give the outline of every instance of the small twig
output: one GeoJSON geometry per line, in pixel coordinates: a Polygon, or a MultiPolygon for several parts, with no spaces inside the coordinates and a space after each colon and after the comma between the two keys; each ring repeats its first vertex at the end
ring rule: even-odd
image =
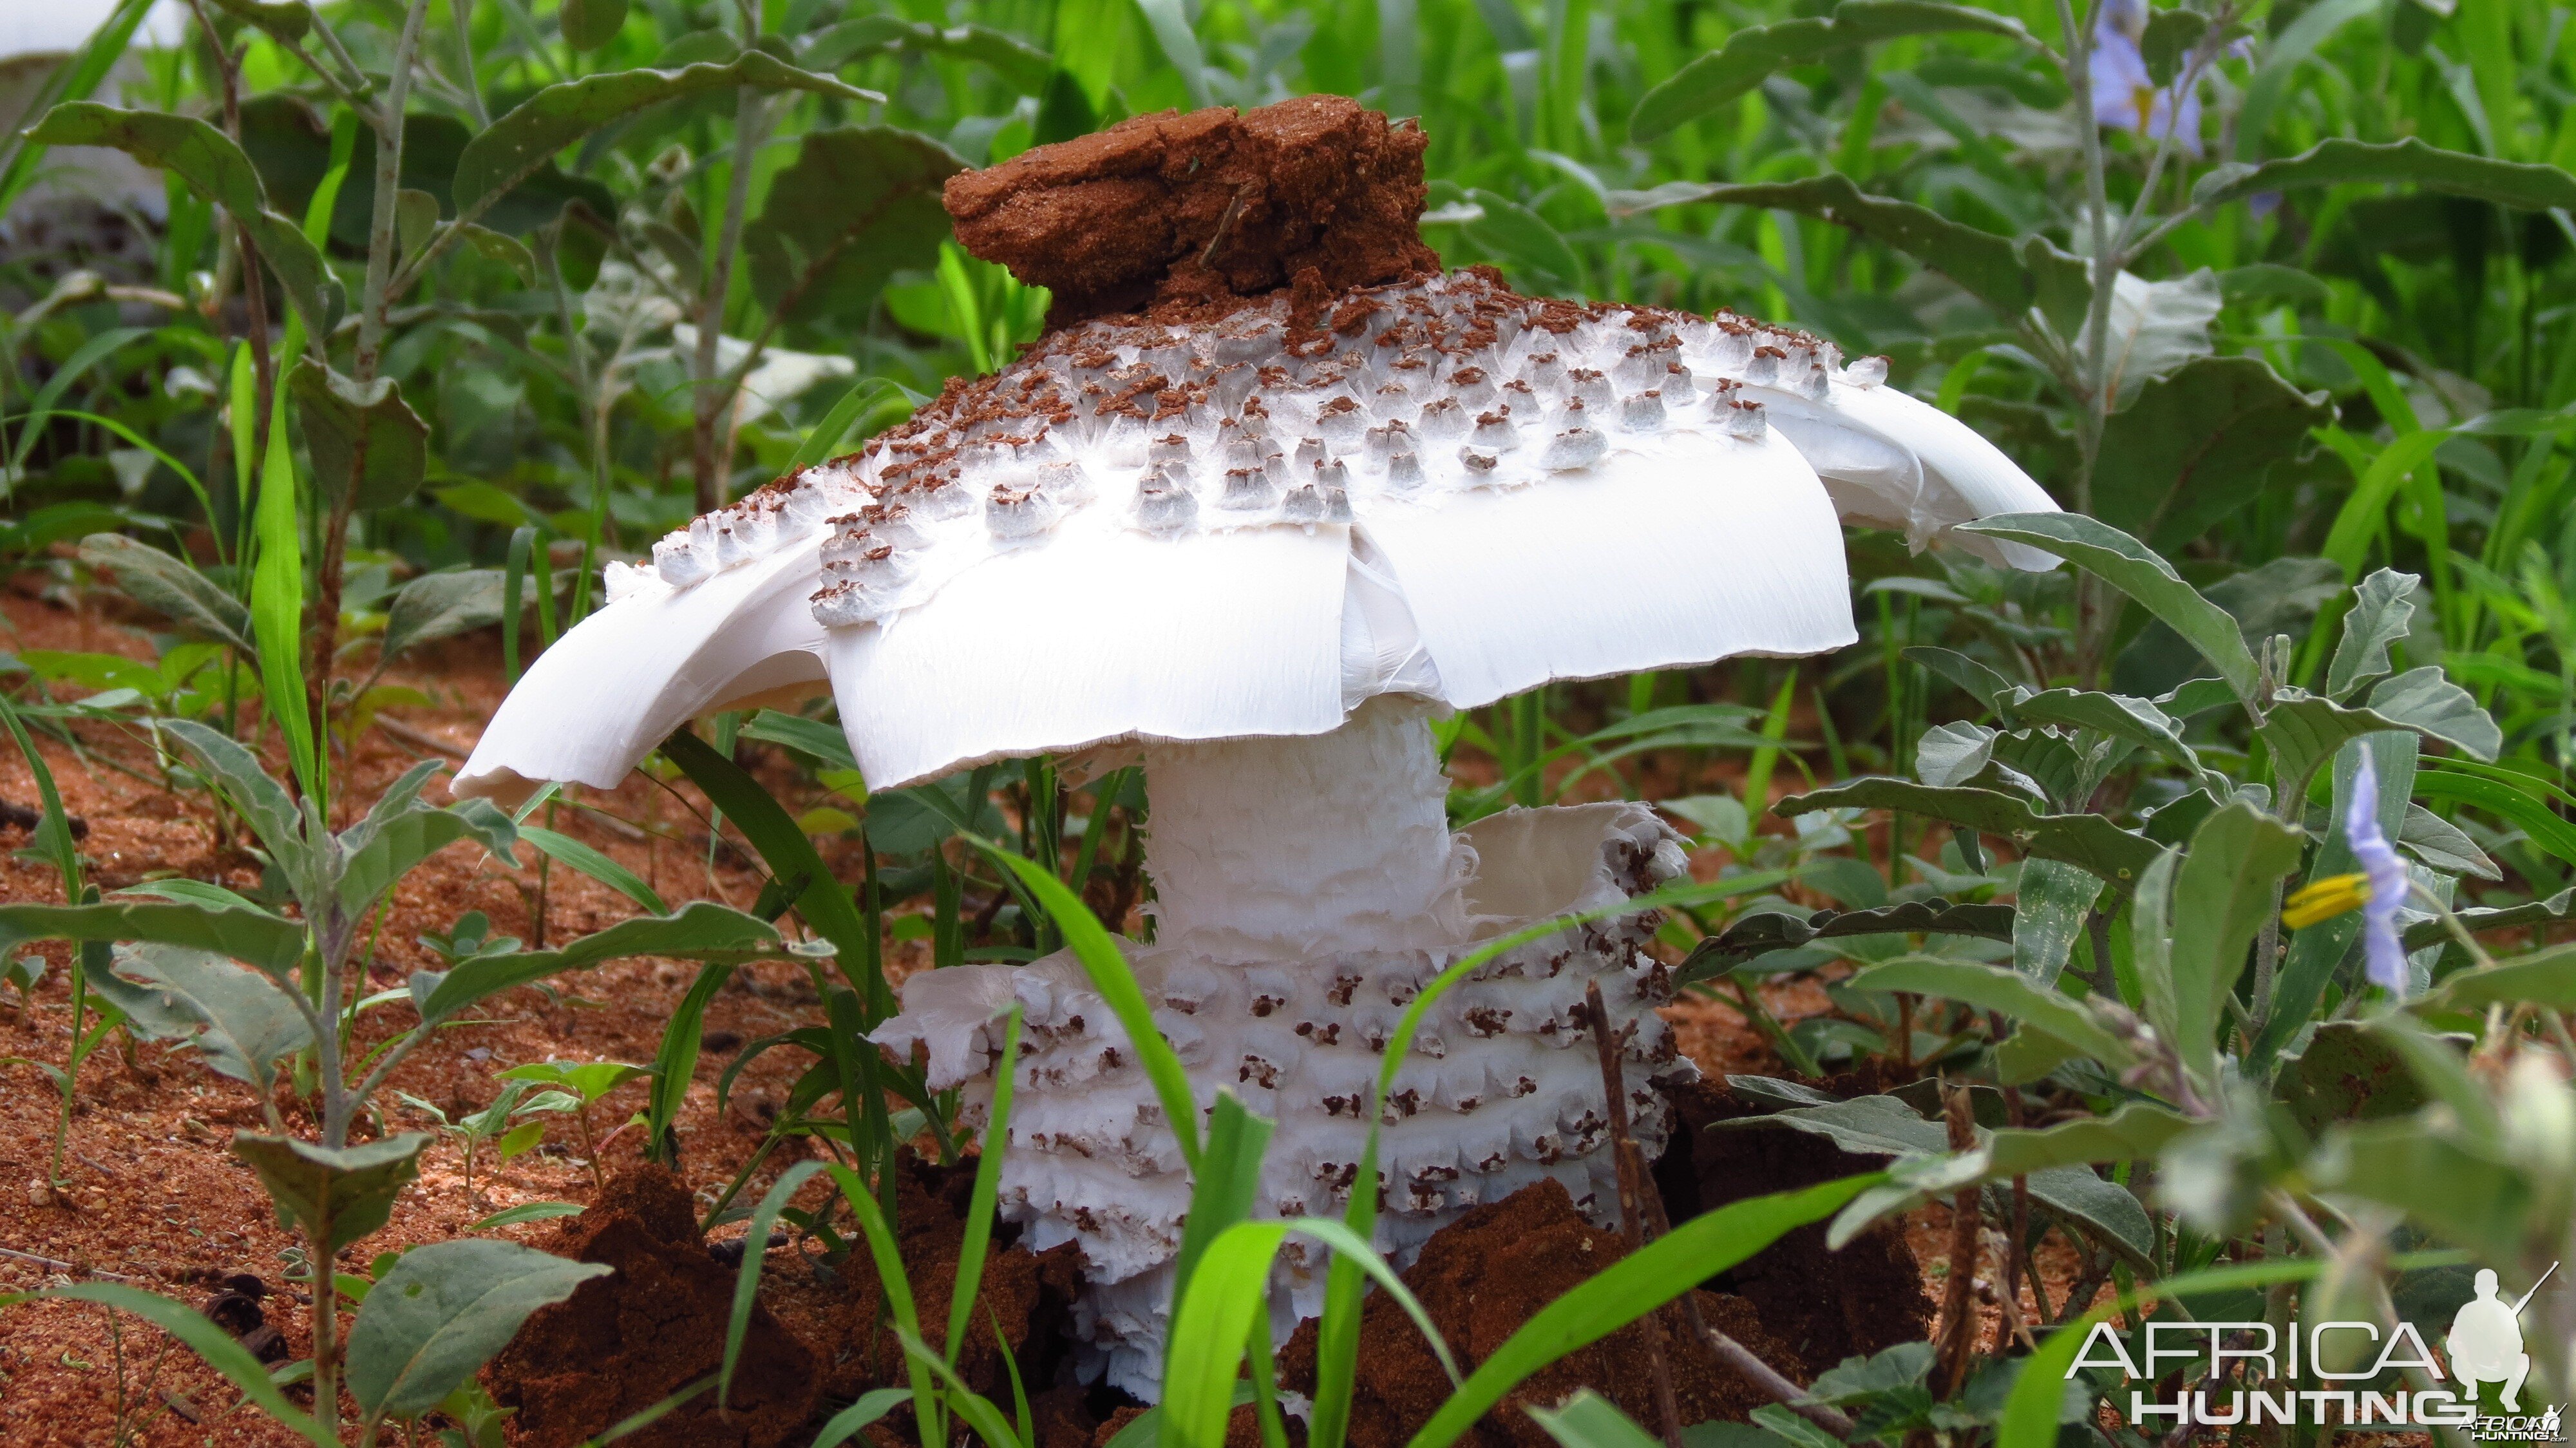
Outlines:
{"type": "Polygon", "coordinates": [[[374,718],[374,723],[379,730],[397,741],[462,762],[469,757],[471,749],[379,712],[374,718]]]}
{"type": "Polygon", "coordinates": [[[141,1283],[148,1279],[110,1272],[0,1246],[0,1257],[28,1262],[54,1271],[127,1283],[141,1283]]]}
{"type": "Polygon", "coordinates": [[[1200,266],[1211,268],[1221,246],[1240,217],[1249,183],[1236,188],[1209,241],[1198,258],[1200,266]]]}
{"type": "MultiPolygon", "coordinates": [[[[1630,1254],[1645,1247],[1644,1163],[1629,1128],[1618,1039],[1610,1029],[1605,1005],[1597,978],[1586,983],[1586,1006],[1602,1073],[1617,1176],[1621,1228],[1630,1254]]],[[[1652,1380],[1666,1448],[1681,1448],[1681,1424],[1666,1347],[1665,1316],[1659,1308],[1643,1317],[1652,1380]]]]}
{"type": "MultiPolygon", "coordinates": [[[[1940,1345],[1933,1388],[1936,1398],[1946,1400],[1965,1380],[1967,1364],[1977,1338],[1971,1291],[1979,1254],[1980,1187],[1971,1183],[1953,1197],[1953,1227],[1947,1286],[1941,1321],[1933,1340],[1940,1345]]],[[[1974,1147],[1974,1125],[1969,1089],[1960,1086],[1945,1093],[1948,1138],[1952,1152],[1964,1151],[1974,1147]]]]}

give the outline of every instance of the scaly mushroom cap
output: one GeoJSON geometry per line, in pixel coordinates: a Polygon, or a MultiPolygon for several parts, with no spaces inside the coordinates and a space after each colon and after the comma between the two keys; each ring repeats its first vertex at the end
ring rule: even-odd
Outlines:
{"type": "MultiPolygon", "coordinates": [[[[1979,516],[2055,506],[2027,476],[1971,429],[1885,383],[1883,360],[1844,363],[1831,343],[1733,316],[1522,298],[1483,267],[1442,274],[1384,238],[1384,204],[1306,197],[1348,226],[1282,230],[1278,187],[1209,215],[1210,186],[1251,197],[1241,169],[1266,116],[1294,106],[1305,137],[1340,138],[1349,171],[1411,171],[1407,218],[1420,209],[1419,145],[1340,97],[1311,97],[1215,124],[1149,116],[1086,140],[1124,189],[1031,153],[1014,161],[1040,202],[1019,207],[1061,237],[1080,208],[1165,188],[1175,216],[1129,253],[1077,267],[1089,296],[1151,297],[1152,310],[1059,326],[998,374],[963,383],[857,454],[800,472],[661,540],[648,566],[608,565],[608,604],[541,657],[503,706],[457,781],[458,792],[518,797],[548,779],[611,787],[669,731],[702,712],[820,691],[827,682],[871,788],[895,787],[978,762],[1127,738],[1189,740],[1323,733],[1374,693],[1406,693],[1471,708],[1550,681],[1837,648],[1854,640],[1839,517],[1902,529],[1918,547],[1979,516]],[[1267,240],[1231,274],[1224,259],[1257,213],[1267,240]],[[1393,277],[1328,289],[1323,267],[1393,277]]],[[[1011,256],[1029,228],[992,236],[1013,192],[960,177],[949,194],[968,242],[1011,256]]],[[[1963,536],[1956,541],[1999,563],[2046,568],[2046,555],[1963,536]]]]}

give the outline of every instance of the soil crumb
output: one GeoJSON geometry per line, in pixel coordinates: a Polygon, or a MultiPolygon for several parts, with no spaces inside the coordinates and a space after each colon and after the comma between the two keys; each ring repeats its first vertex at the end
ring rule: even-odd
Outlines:
{"type": "MultiPolygon", "coordinates": [[[[1429,1239],[1416,1263],[1402,1274],[1456,1356],[1461,1373],[1471,1372],[1541,1308],[1626,1255],[1620,1234],[1594,1226],[1577,1212],[1561,1184],[1546,1180],[1470,1212],[1429,1239]]],[[[1374,1294],[1364,1310],[1350,1439],[1355,1448],[1399,1448],[1425,1423],[1453,1389],[1410,1318],[1385,1294],[1374,1294]]],[[[1639,1322],[1558,1361],[1526,1380],[1460,1441],[1481,1448],[1550,1448],[1552,1441],[1525,1409],[1555,1405],[1581,1387],[1592,1387],[1643,1424],[1659,1419],[1647,1363],[1646,1327],[1639,1322]]],[[[1769,1398],[1695,1344],[1684,1342],[1676,1311],[1666,1347],[1682,1424],[1742,1420],[1769,1398]]],[[[1702,1290],[1697,1302],[1706,1321],[1794,1379],[1812,1376],[1807,1361],[1780,1343],[1745,1299],[1702,1290]]],[[[1281,1357],[1284,1383],[1300,1392],[1313,1392],[1318,1322],[1302,1323],[1281,1357]]]]}
{"type": "MultiPolygon", "coordinates": [[[[509,1434],[517,1448],[569,1448],[720,1367],[736,1277],[706,1252],[685,1187],[667,1171],[648,1164],[613,1177],[592,1206],[568,1222],[547,1248],[561,1256],[613,1266],[615,1275],[586,1283],[567,1301],[541,1309],[485,1371],[484,1381],[498,1404],[517,1409],[509,1434]]],[[[809,1421],[818,1400],[819,1368],[814,1351],[756,1304],[724,1413],[706,1392],[625,1440],[641,1448],[776,1448],[809,1421]]]]}
{"type": "Polygon", "coordinates": [[[1113,313],[1148,312],[1158,321],[1211,320],[1254,298],[1293,284],[1327,293],[1434,272],[1440,262],[1417,234],[1426,195],[1423,173],[1424,134],[1344,97],[1312,94],[1243,113],[1221,107],[1134,117],[1103,132],[1032,149],[997,166],[950,177],[943,196],[961,244],[978,257],[1004,265],[1023,282],[1053,290],[1050,329],[1113,313]]]}
{"type": "MultiPolygon", "coordinates": [[[[1895,1222],[1882,1222],[1835,1252],[1826,1247],[1827,1222],[1799,1227],[1747,1261],[1703,1285],[1749,1300],[1765,1325],[1816,1370],[1928,1335],[1933,1312],[1915,1256],[1895,1222]]],[[[1717,1123],[1766,1114],[1719,1082],[1704,1080],[1665,1088],[1674,1124],[1669,1146],[1652,1173],[1670,1217],[1677,1222],[1746,1198],[1814,1185],[1878,1168],[1879,1162],[1841,1152],[1821,1137],[1792,1129],[1710,1129],[1717,1123]]]]}

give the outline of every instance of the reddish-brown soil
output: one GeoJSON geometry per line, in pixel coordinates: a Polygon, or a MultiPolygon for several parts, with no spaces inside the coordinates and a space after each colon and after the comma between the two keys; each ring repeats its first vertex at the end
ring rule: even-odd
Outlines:
{"type": "MultiPolygon", "coordinates": [[[[1575,1210],[1562,1185],[1547,1180],[1470,1212],[1428,1242],[1416,1263],[1402,1274],[1454,1355],[1461,1375],[1472,1373],[1538,1310],[1627,1254],[1621,1235],[1595,1226],[1575,1210]]],[[[1355,1448],[1398,1448],[1423,1426],[1454,1389],[1412,1319],[1386,1294],[1373,1294],[1364,1312],[1350,1439],[1355,1448]]],[[[1524,1410],[1557,1403],[1581,1386],[1600,1390],[1642,1423],[1658,1422],[1657,1397],[1647,1370],[1650,1324],[1639,1321],[1546,1367],[1523,1382],[1462,1441],[1488,1448],[1545,1448],[1552,1440],[1524,1410]]],[[[1757,1388],[1684,1337],[1682,1312],[1666,1313],[1666,1360],[1682,1424],[1742,1419],[1767,1399],[1757,1388]]],[[[1745,1299],[1702,1290],[1695,1295],[1705,1321],[1797,1379],[1813,1376],[1808,1364],[1771,1334],[1745,1299]]],[[[1281,1356],[1284,1381],[1308,1393],[1314,1387],[1316,1323],[1304,1323],[1281,1356]]]]}
{"type": "Polygon", "coordinates": [[[944,196],[961,244],[978,257],[1007,266],[1022,282],[1053,289],[1052,327],[1122,311],[1202,318],[1223,314],[1235,302],[1291,285],[1325,295],[1438,269],[1438,259],[1419,239],[1417,224],[1424,204],[1423,134],[1343,97],[1316,94],[1241,113],[1222,107],[1137,117],[1092,135],[1032,149],[998,166],[951,177],[944,196]]]}
{"type": "MultiPolygon", "coordinates": [[[[248,1088],[207,1071],[187,1048],[111,1041],[81,1073],[59,1201],[44,1191],[57,1097],[33,1061],[61,1065],[70,1016],[63,947],[34,947],[50,966],[30,1005],[0,1004],[0,1292],[95,1277],[123,1280],[203,1306],[297,1357],[310,1351],[310,1303],[288,1277],[295,1240],[278,1227],[254,1178],[226,1149],[235,1129],[261,1130],[263,1110],[248,1088]]],[[[0,1309],[0,1444],[283,1447],[294,1442],[189,1353],[138,1322],[75,1303],[37,1302],[0,1309]]],[[[508,1066],[555,1059],[648,1062],[694,967],[639,958],[502,997],[409,1056],[390,1085],[458,1114],[489,1103],[508,1066]]],[[[70,725],[76,748],[48,735],[39,746],[87,833],[81,845],[91,880],[107,889],[174,875],[255,889],[257,861],[216,836],[202,793],[169,786],[141,730],[103,719],[70,725]]],[[[715,1080],[744,1042],[823,1019],[808,980],[792,967],[746,968],[708,1009],[706,1049],[679,1118],[680,1186],[702,1213],[755,1151],[807,1058],[773,1050],[740,1073],[728,1109],[718,1110],[715,1080]]],[[[509,866],[463,844],[436,855],[397,889],[371,947],[376,989],[443,962],[418,938],[481,909],[497,933],[556,942],[636,913],[627,899],[577,874],[509,866]]],[[[701,798],[640,776],[556,810],[553,824],[632,868],[672,903],[705,897],[749,907],[760,879],[731,844],[709,847],[701,798]]],[[[343,821],[419,758],[453,757],[472,742],[502,692],[496,640],[471,636],[393,670],[385,682],[417,692],[388,713],[393,728],[360,730],[338,760],[343,821]]],[[[459,1236],[487,1213],[533,1200],[590,1201],[594,1175],[571,1123],[558,1121],[541,1149],[505,1163],[479,1162],[470,1199],[455,1144],[438,1140],[385,1228],[343,1254],[341,1271],[363,1271],[374,1253],[459,1236]]],[[[872,1270],[862,1254],[829,1282],[801,1244],[768,1255],[762,1301],[776,1319],[780,1357],[810,1351],[826,1408],[881,1380],[892,1356],[874,1318],[872,1270]]],[[[984,1282],[1053,1448],[1074,1448],[1114,1427],[1115,1401],[1059,1386],[1054,1339],[1067,1266],[1013,1249],[997,1252],[984,1282]]],[[[0,592],[0,650],[83,649],[151,657],[145,626],[106,591],[78,591],[69,577],[30,570],[0,592]]],[[[650,1213],[637,1196],[580,1226],[537,1222],[497,1231],[538,1246],[582,1243],[696,1282],[674,1190],[650,1213]]],[[[900,1213],[909,1273],[933,1342],[944,1332],[964,1180],[925,1171],[906,1179],[900,1213]]],[[[1732,1006],[1690,1000],[1670,1009],[1689,1053],[1709,1072],[1786,1073],[1732,1006]]],[[[1740,1316],[1768,1290],[1749,1265],[1709,1310],[1741,1338],[1774,1341],[1794,1376],[1832,1361],[1806,1324],[1779,1331],[1740,1316]]],[[[17,856],[24,830],[0,823],[0,900],[60,900],[60,883],[46,866],[17,856]]],[[[783,755],[752,748],[740,757],[796,810],[825,798],[783,755]]],[[[1496,1325],[1552,1295],[1534,1288],[1455,1321],[1458,1346],[1491,1345],[1496,1325]]],[[[1786,1022],[1828,1010],[1821,986],[1802,981],[1763,987],[1765,1006],[1786,1022]]],[[[1929,1280],[1946,1274],[1947,1225],[1937,1206],[1907,1222],[1929,1280]]],[[[963,1354],[969,1379],[1007,1398],[987,1317],[963,1354]]],[[[24,760],[0,747],[0,803],[27,805],[37,797],[24,760]]],[[[1706,791],[1718,781],[1657,759],[1653,796],[1706,791]]],[[[1564,1224],[1552,1229],[1575,1259],[1617,1248],[1615,1236],[1564,1224]]],[[[603,1132],[640,1107],[643,1085],[631,1082],[592,1108],[603,1132]]],[[[362,1049],[407,1025],[409,1008],[395,1003],[362,1017],[362,1049]]],[[[2040,1269],[2060,1298],[2080,1265],[2051,1242],[2040,1269]]],[[[926,941],[888,940],[890,974],[926,965],[926,941]]],[[[751,1177],[749,1201],[801,1156],[792,1140],[751,1177]]],[[[424,1125],[389,1091],[379,1098],[383,1131],[424,1125]]],[[[637,1165],[634,1131],[601,1151],[603,1173],[637,1165]]],[[[858,873],[854,844],[818,841],[836,870],[858,873]]],[[[310,1131],[302,1108],[280,1091],[291,1126],[310,1131]]],[[[1711,874],[1725,855],[1711,851],[1694,865],[1711,874]]],[[[1716,1133],[1738,1142],[1791,1132],[1716,1133]]]]}
{"type": "MultiPolygon", "coordinates": [[[[737,1275],[712,1259],[698,1231],[696,1210],[681,1180],[649,1164],[613,1177],[586,1212],[568,1221],[543,1247],[559,1255],[613,1267],[613,1275],[584,1283],[568,1300],[539,1310],[483,1374],[495,1402],[516,1412],[513,1438],[524,1448],[572,1448],[603,1428],[651,1406],[721,1367],[737,1275]]],[[[722,1403],[704,1391],[628,1438],[640,1448],[776,1448],[813,1415],[822,1374],[814,1350],[756,1302],[750,1315],[737,1368],[722,1403]]]]}

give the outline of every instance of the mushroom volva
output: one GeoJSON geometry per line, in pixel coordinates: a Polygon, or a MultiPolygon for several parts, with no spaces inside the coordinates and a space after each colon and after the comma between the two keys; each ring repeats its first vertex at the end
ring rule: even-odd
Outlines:
{"type": "MultiPolygon", "coordinates": [[[[505,700],[455,788],[514,799],[551,780],[612,787],[670,731],[705,713],[829,693],[870,789],[891,789],[1001,758],[1080,752],[1145,766],[1154,941],[1126,949],[1204,1103],[1226,1088],[1278,1123],[1259,1202],[1268,1214],[1335,1214],[1354,1185],[1369,1086],[1399,1015],[1423,984],[1481,940],[1651,890],[1684,870],[1679,838],[1642,804],[1515,809],[1452,831],[1430,720],[1548,684],[1751,656],[1815,655],[1855,641],[1842,522],[1900,528],[1918,547],[1946,540],[2006,566],[2046,568],[2046,555],[1944,530],[1990,513],[2053,509],[2049,497],[1978,434],[1815,337],[1733,316],[1519,296],[1488,268],[1445,271],[1418,238],[1423,136],[1338,97],[1308,97],[1255,111],[1152,115],[950,180],[946,200],[965,246],[1054,291],[1049,331],[999,373],[960,383],[859,453],[788,476],[660,541],[643,566],[608,565],[608,604],[549,649],[505,700]]],[[[1694,1073],[1654,1009],[1670,992],[1643,917],[1572,927],[1497,958],[1437,1004],[1402,1071],[1383,1126],[1381,1244],[1401,1258],[1461,1211],[1548,1176],[1605,1221],[1616,1205],[1602,1082],[1583,1003],[1596,980],[1623,1046],[1640,1144],[1659,1151],[1666,1123],[1653,1082],[1694,1073]]],[[[1165,1118],[1115,1019],[1067,952],[1024,965],[972,965],[913,976],[877,1042],[926,1054],[933,1087],[964,1086],[975,1119],[1014,1000],[1027,1021],[1001,1199],[1037,1249],[1079,1241],[1090,1286],[1076,1325],[1113,1383],[1152,1396],[1189,1180],[1165,1118]]],[[[1291,1260],[1275,1297],[1284,1326],[1316,1309],[1321,1264],[1291,1260]]]]}

